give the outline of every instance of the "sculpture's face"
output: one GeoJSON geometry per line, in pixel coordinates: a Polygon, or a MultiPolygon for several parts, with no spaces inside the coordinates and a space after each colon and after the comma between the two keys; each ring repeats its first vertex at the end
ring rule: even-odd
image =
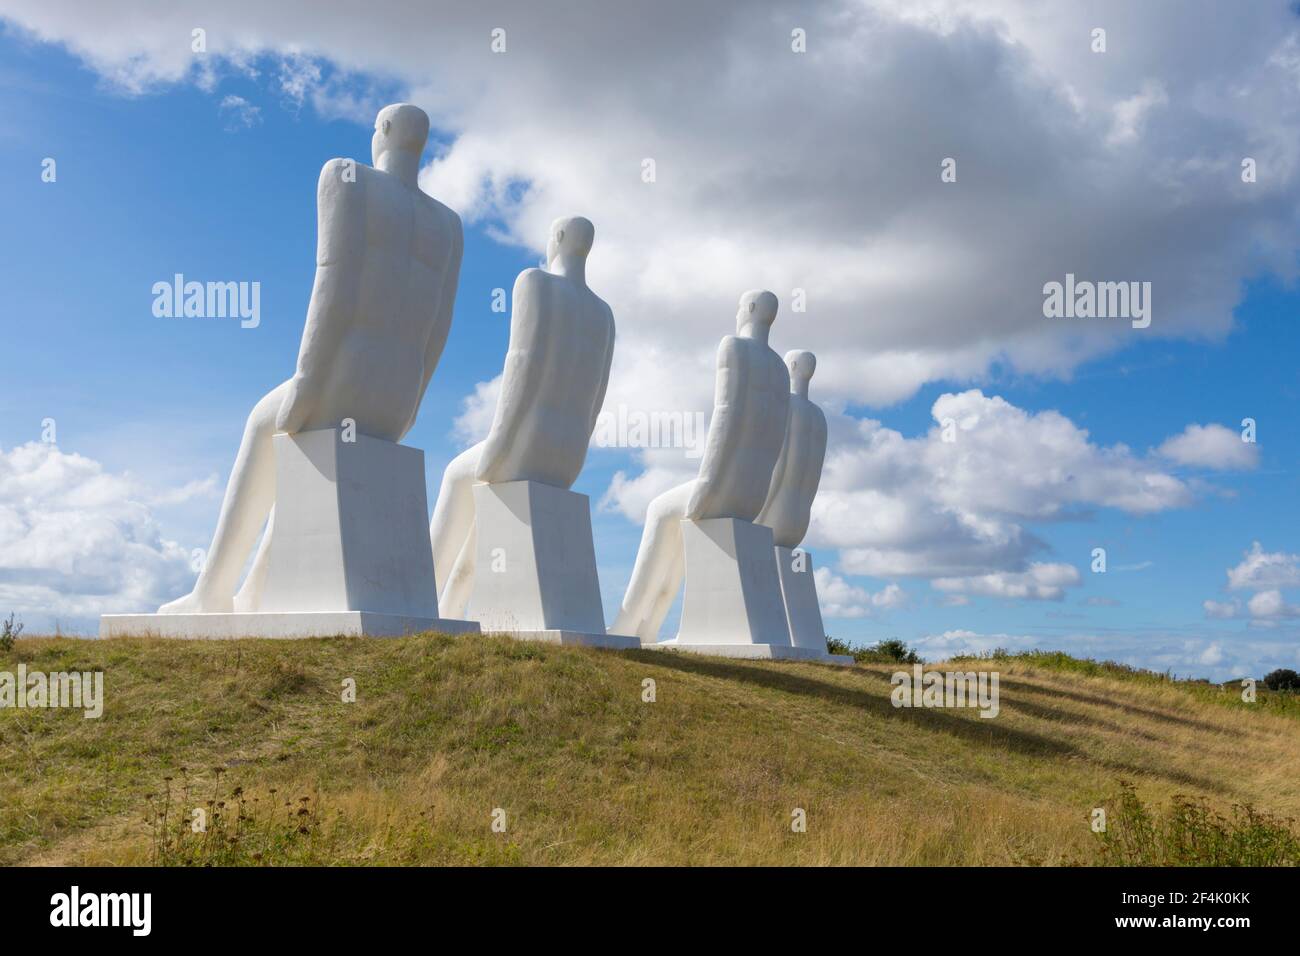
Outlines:
{"type": "Polygon", "coordinates": [[[763,290],[752,290],[743,294],[740,300],[736,318],[737,330],[741,332],[747,325],[758,325],[764,327],[770,327],[776,316],[778,304],[776,297],[773,293],[763,290]]]}

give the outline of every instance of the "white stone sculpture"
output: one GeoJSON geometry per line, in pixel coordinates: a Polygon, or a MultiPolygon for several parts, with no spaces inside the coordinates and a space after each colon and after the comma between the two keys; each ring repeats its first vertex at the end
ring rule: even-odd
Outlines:
{"type": "Polygon", "coordinates": [[[417,174],[430,123],[425,113],[413,105],[398,103],[378,112],[372,143],[373,168],[352,160],[332,159],[322,167],[317,190],[318,232],[317,267],[295,374],[258,402],[247,421],[210,549],[192,593],[162,606],[158,615],[109,615],[101,623],[101,633],[153,633],[178,636],[305,636],[315,633],[394,633],[434,627],[446,630],[474,629],[465,622],[438,620],[424,519],[426,505],[421,452],[395,445],[410,430],[449,333],[463,245],[460,217],[418,188],[417,174]],[[238,596],[234,590],[260,532],[261,542],[238,596]]]}
{"type": "Polygon", "coordinates": [[[514,285],[510,339],[502,375],[500,395],[488,438],[456,457],[445,470],[430,527],[439,598],[444,613],[467,616],[489,629],[528,639],[625,647],[632,643],[606,634],[597,576],[587,497],[569,490],[582,469],[605,394],[613,355],[615,328],[611,309],[586,285],[585,266],[594,238],[594,225],[582,216],[556,219],[548,237],[546,268],[524,270],[514,285]]]}
{"type": "Polygon", "coordinates": [[[651,503],[628,589],[612,631],[636,636],[644,645],[731,649],[756,657],[762,648],[789,645],[769,529],[752,523],[763,506],[784,436],[789,397],[789,377],[786,368],[766,342],[779,305],[772,292],[752,290],[741,297],[736,318],[736,334],[725,337],[718,348],[714,411],[697,477],[660,495],[651,503]],[[685,576],[688,582],[678,637],[656,645],[659,631],[685,576]]]}
{"type": "MultiPolygon", "coordinates": [[[[797,548],[806,534],[824,463],[827,443],[827,424],[821,409],[808,398],[809,383],[816,369],[816,358],[810,351],[793,350],[786,353],[784,360],[790,374],[791,393],[784,443],[772,477],[767,499],[755,521],[772,529],[783,603],[793,646],[826,653],[826,638],[815,586],[811,555],[797,548]]],[[[845,658],[839,663],[850,663],[852,658],[845,658]]]]}

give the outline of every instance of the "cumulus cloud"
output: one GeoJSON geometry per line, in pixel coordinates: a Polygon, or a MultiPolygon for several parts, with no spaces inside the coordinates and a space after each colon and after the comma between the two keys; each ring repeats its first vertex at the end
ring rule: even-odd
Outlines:
{"type": "Polygon", "coordinates": [[[1300,587],[1300,555],[1281,552],[1265,552],[1260,542],[1254,541],[1239,564],[1227,570],[1228,587],[1233,590],[1258,590],[1300,587]]]}
{"type": "Polygon", "coordinates": [[[502,5],[489,17],[477,8],[380,0],[367,8],[367,30],[356,30],[357,7],[344,1],[272,4],[233,0],[205,12],[206,54],[190,51],[191,10],[139,0],[71,8],[35,0],[9,0],[3,16],[36,38],[64,44],[115,85],[135,94],[180,81],[208,82],[223,69],[243,75],[259,56],[274,61],[266,72],[285,99],[329,112],[332,97],[360,109],[352,91],[321,83],[322,69],[390,78],[430,113],[446,145],[423,173],[423,185],[505,239],[540,252],[550,218],[569,211],[587,214],[600,230],[589,276],[619,315],[622,347],[657,345],[689,362],[712,353],[741,290],[756,285],[807,292],[808,312],[781,316],[775,334],[779,349],[802,346],[836,357],[818,372],[825,393],[845,401],[892,402],[937,379],[971,380],[997,363],[1030,373],[1059,374],[1138,335],[1223,336],[1244,277],[1265,270],[1294,275],[1298,177],[1296,22],[1287,3],[1106,3],[1054,8],[1050,17],[1029,0],[818,0],[793,11],[785,4],[665,1],[645,15],[592,3],[502,5]],[[1088,280],[1150,280],[1157,305],[1151,328],[1140,332],[1123,323],[1045,321],[1041,286],[1069,272],[1088,280]],[[1108,23],[1113,49],[1101,70],[1086,41],[1096,22],[1108,23]],[[1239,181],[1243,154],[1268,172],[1251,185],[1239,181]],[[506,29],[506,52],[490,52],[489,30],[506,29]],[[790,51],[793,26],[807,31],[807,53],[790,51]],[[940,163],[956,159],[957,182],[940,181],[940,163]],[[641,178],[645,158],[656,161],[654,182],[641,178]]]}
{"type": "Polygon", "coordinates": [[[1093,442],[1088,432],[1055,411],[1029,412],[979,390],[939,396],[932,407],[933,426],[923,435],[910,439],[878,422],[831,414],[831,445],[810,531],[810,541],[841,549],[841,570],[855,574],[963,579],[991,575],[987,582],[948,583],[949,592],[1008,593],[1018,588],[1030,596],[1059,596],[1059,589],[1069,584],[1061,565],[1041,564],[1037,580],[1030,566],[1046,545],[1024,526],[1031,521],[1054,521],[1086,517],[1090,510],[1105,506],[1137,515],[1185,506],[1193,500],[1193,490],[1162,463],[1139,456],[1122,444],[1107,446],[1093,442]]]}
{"type": "Polygon", "coordinates": [[[1252,619],[1270,621],[1274,621],[1291,618],[1300,617],[1300,607],[1288,603],[1283,597],[1280,591],[1275,589],[1260,592],[1253,595],[1247,602],[1247,607],[1252,619]]]}
{"type": "Polygon", "coordinates": [[[829,618],[843,618],[847,619],[868,617],[880,611],[899,608],[907,603],[907,594],[897,583],[891,583],[881,590],[873,593],[865,589],[851,584],[825,567],[818,567],[814,572],[817,592],[823,616],[829,618]]]}
{"type": "Polygon", "coordinates": [[[1168,439],[1159,446],[1158,453],[1169,460],[1178,464],[1216,469],[1249,470],[1258,464],[1258,447],[1255,443],[1243,441],[1240,433],[1218,424],[1203,425],[1189,424],[1183,432],[1168,439]]]}
{"type": "Polygon", "coordinates": [[[1237,617],[1241,610],[1239,602],[1235,601],[1221,602],[1209,599],[1202,602],[1206,617],[1214,619],[1231,619],[1237,617]]]}
{"type": "Polygon", "coordinates": [[[106,472],[98,462],[48,443],[31,442],[0,453],[0,610],[36,617],[35,626],[48,626],[53,619],[73,620],[88,624],[100,613],[149,610],[189,589],[195,579],[188,554],[180,545],[163,537],[150,508],[216,492],[215,477],[171,491],[153,489],[131,475],[106,472]]]}
{"type": "Polygon", "coordinates": [[[1066,587],[1077,586],[1081,579],[1078,571],[1073,565],[1052,563],[1033,563],[1025,573],[999,573],[957,578],[940,578],[933,581],[932,586],[941,591],[973,594],[1000,598],[1046,600],[1063,600],[1066,587]]]}

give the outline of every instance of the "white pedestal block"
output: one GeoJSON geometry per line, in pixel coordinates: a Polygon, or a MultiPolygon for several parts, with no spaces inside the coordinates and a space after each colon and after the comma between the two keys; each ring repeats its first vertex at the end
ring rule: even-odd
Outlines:
{"type": "Polygon", "coordinates": [[[504,633],[523,640],[617,648],[639,648],[637,639],[606,633],[592,537],[588,496],[534,481],[475,484],[475,577],[467,613],[485,632],[504,633]]]}
{"type": "Polygon", "coordinates": [[[682,520],[685,567],[685,588],[679,633],[672,643],[679,645],[754,645],[791,646],[774,554],[771,529],[732,517],[698,521],[682,520]]]}
{"type": "Polygon", "coordinates": [[[673,640],[643,645],[648,648],[734,658],[806,660],[850,665],[853,659],[826,653],[824,635],[820,645],[804,646],[793,644],[771,529],[738,519],[710,519],[698,522],[682,521],[685,562],[685,592],[679,633],[673,640]]]}
{"type": "Polygon", "coordinates": [[[114,614],[101,616],[100,637],[135,636],[192,639],[257,638],[292,639],[341,636],[397,637],[427,631],[450,633],[478,632],[478,626],[472,622],[443,619],[418,618],[354,611],[336,612],[267,612],[168,614],[114,614]]]}
{"type": "Polygon", "coordinates": [[[325,429],[273,437],[276,459],[276,513],[264,583],[256,612],[164,615],[105,615],[101,620],[101,636],[148,633],[168,637],[301,637],[343,634],[388,636],[427,630],[454,633],[478,629],[470,622],[439,619],[429,537],[422,451],[358,434],[354,442],[344,442],[338,429],[325,429]]]}
{"type": "Polygon", "coordinates": [[[826,651],[826,637],[817,597],[811,556],[808,552],[777,546],[775,550],[778,572],[792,644],[797,647],[804,647],[826,651]]]}

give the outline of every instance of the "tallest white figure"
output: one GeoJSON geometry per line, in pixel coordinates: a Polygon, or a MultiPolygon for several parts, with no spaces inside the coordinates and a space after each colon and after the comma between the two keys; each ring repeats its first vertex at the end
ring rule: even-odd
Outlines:
{"type": "Polygon", "coordinates": [[[317,266],[295,373],[259,401],[248,418],[206,562],[191,593],[160,608],[162,614],[209,613],[259,609],[274,531],[277,478],[276,432],[288,435],[352,427],[358,435],[397,443],[410,429],[448,337],[463,247],[462,225],[456,213],[419,190],[416,177],[429,129],[428,115],[411,104],[388,105],[377,114],[372,141],[373,168],[349,159],[332,159],[322,167],[317,190],[318,233],[317,266]],[[235,591],[240,574],[265,524],[262,544],[236,603],[235,591]]]}

